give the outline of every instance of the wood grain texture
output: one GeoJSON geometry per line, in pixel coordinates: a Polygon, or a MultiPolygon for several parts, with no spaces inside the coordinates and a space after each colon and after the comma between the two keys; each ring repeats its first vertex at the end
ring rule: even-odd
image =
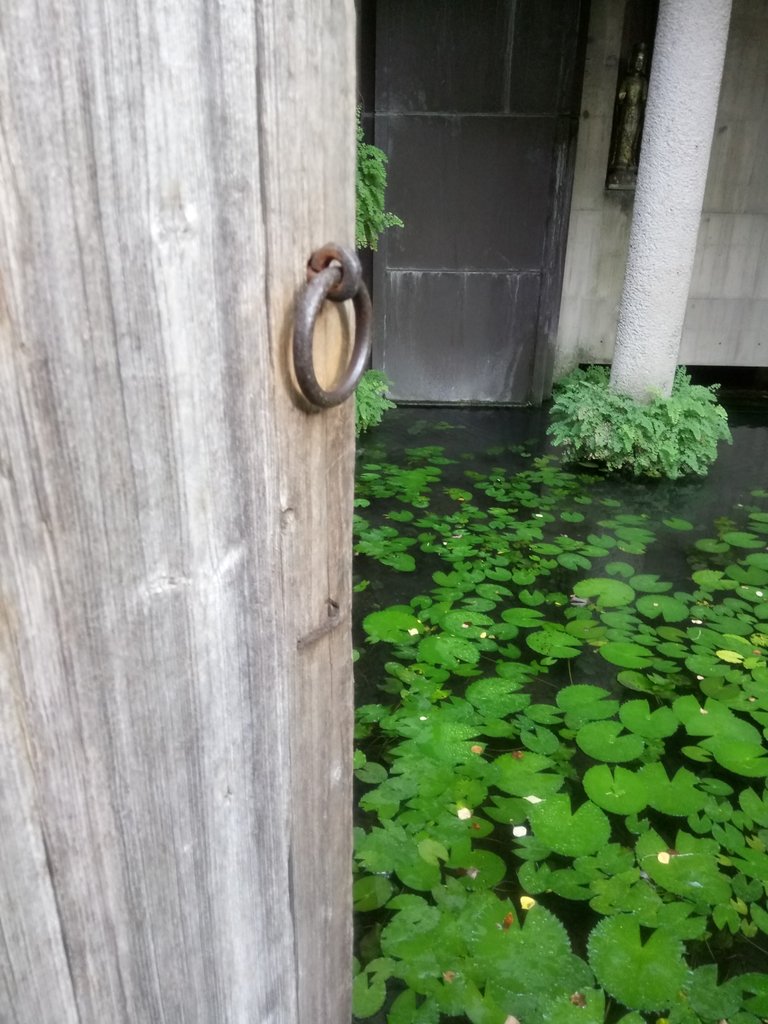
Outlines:
{"type": "Polygon", "coordinates": [[[352,239],[354,7],[325,0],[138,0],[26,5],[0,3],[0,713],[2,846],[0,850],[0,1020],[14,1024],[343,1021],[349,1019],[351,780],[351,651],[349,627],[353,442],[351,407],[311,416],[293,396],[286,355],[294,300],[310,250],[329,240],[352,239]],[[335,626],[310,645],[298,641],[327,620],[336,604],[335,626]]]}

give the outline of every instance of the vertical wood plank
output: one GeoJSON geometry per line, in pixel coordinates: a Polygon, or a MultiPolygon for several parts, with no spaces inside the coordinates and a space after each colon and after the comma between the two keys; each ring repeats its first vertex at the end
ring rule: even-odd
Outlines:
{"type": "Polygon", "coordinates": [[[0,850],[5,966],[0,977],[0,1019],[18,1024],[133,1022],[275,1022],[348,1019],[351,704],[350,595],[352,448],[351,407],[311,416],[292,397],[286,354],[294,299],[310,251],[327,240],[352,241],[354,11],[350,1],[134,0],[120,4],[18,5],[2,0],[0,46],[0,487],[1,647],[3,831],[15,837],[0,850]],[[328,619],[329,600],[339,606],[333,629],[309,646],[298,641],[328,619]]]}

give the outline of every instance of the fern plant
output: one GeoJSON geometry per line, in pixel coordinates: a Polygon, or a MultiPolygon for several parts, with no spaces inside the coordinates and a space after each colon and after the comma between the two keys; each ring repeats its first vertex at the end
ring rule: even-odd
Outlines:
{"type": "Polygon", "coordinates": [[[377,251],[379,234],[388,227],[403,226],[402,220],[394,214],[385,210],[385,195],[387,183],[387,156],[381,149],[365,142],[361,120],[361,108],[357,107],[357,161],[356,184],[356,247],[367,248],[377,251]]]}
{"type": "Polygon", "coordinates": [[[396,407],[394,403],[386,397],[386,393],[391,383],[385,373],[379,370],[369,370],[364,373],[356,390],[355,397],[355,419],[356,433],[358,437],[372,426],[376,425],[380,422],[385,411],[396,407]]]}
{"type": "Polygon", "coordinates": [[[659,396],[644,404],[610,389],[608,367],[593,366],[585,370],[577,369],[556,385],[548,433],[570,460],[602,464],[608,471],[622,471],[638,476],[677,478],[689,474],[705,475],[717,454],[717,443],[722,440],[731,441],[726,412],[715,398],[718,385],[706,387],[693,384],[684,367],[678,367],[670,398],[659,396]]]}
{"type": "MultiPolygon", "coordinates": [[[[381,149],[365,142],[361,120],[361,109],[358,105],[356,117],[357,148],[356,189],[356,247],[377,251],[379,234],[388,227],[403,226],[402,219],[385,210],[385,196],[387,184],[387,156],[381,149]]],[[[355,402],[356,433],[358,437],[366,430],[380,422],[385,411],[395,407],[395,403],[385,397],[391,383],[385,372],[378,370],[369,370],[364,373],[356,390],[355,402]]]]}

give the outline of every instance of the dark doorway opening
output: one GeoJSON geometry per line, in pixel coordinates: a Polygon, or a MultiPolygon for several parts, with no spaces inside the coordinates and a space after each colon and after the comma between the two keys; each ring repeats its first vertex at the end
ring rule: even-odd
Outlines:
{"type": "Polygon", "coordinates": [[[373,120],[374,141],[389,155],[388,207],[404,219],[406,227],[384,233],[372,267],[377,314],[374,363],[393,379],[395,399],[423,403],[525,404],[540,401],[549,389],[558,318],[579,109],[588,3],[578,0],[360,0],[361,98],[373,120]]]}

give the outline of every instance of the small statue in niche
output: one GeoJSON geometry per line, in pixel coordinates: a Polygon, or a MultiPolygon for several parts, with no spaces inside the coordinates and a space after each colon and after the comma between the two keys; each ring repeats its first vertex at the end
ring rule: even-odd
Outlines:
{"type": "Polygon", "coordinates": [[[606,186],[610,189],[631,189],[635,187],[644,112],[648,89],[648,83],[646,71],[647,51],[645,44],[641,43],[634,47],[629,70],[620,83],[617,95],[615,125],[606,186]]]}

